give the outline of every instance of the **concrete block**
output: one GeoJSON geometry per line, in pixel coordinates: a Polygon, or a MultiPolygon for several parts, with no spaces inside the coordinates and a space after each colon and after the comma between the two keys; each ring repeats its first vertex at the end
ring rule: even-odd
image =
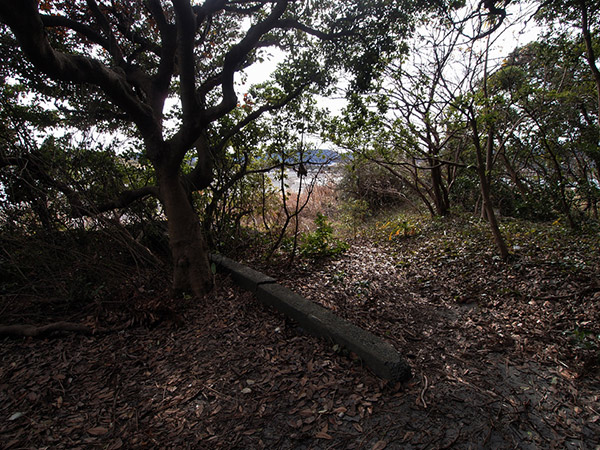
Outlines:
{"type": "Polygon", "coordinates": [[[276,283],[275,279],[224,256],[214,254],[210,256],[211,261],[217,266],[217,270],[230,274],[233,280],[236,284],[244,289],[253,293],[256,293],[257,287],[262,284],[276,283]]]}
{"type": "Polygon", "coordinates": [[[221,255],[211,255],[211,261],[215,263],[218,270],[231,274],[233,281],[242,288],[251,292],[263,303],[278,310],[299,324],[302,328],[316,336],[328,339],[353,352],[380,377],[395,381],[405,381],[411,377],[411,368],[403,359],[393,346],[369,332],[358,327],[340,318],[330,311],[317,304],[306,299],[287,288],[277,284],[275,279],[221,255]]]}

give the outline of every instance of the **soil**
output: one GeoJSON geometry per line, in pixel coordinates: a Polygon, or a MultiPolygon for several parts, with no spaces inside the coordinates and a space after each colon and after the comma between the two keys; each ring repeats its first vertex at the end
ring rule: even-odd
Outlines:
{"type": "MultiPolygon", "coordinates": [[[[496,257],[484,228],[475,223],[466,228],[444,223],[388,237],[389,229],[354,239],[348,252],[336,258],[317,261],[298,260],[292,267],[248,259],[252,265],[350,321],[391,342],[413,367],[413,379],[398,385],[378,378],[342,349],[308,335],[283,316],[267,308],[219,275],[216,290],[202,299],[175,300],[139,285],[135,298],[106,298],[66,316],[63,308],[60,317],[36,317],[39,323],[66,319],[113,331],[89,335],[59,333],[40,338],[2,338],[0,349],[0,448],[106,449],[133,448],[215,448],[340,449],[545,448],[600,449],[600,253],[599,238],[527,224],[508,230],[513,256],[505,262],[496,257]]],[[[24,298],[16,309],[4,298],[2,323],[15,323],[14,310],[23,318],[24,298]]]]}

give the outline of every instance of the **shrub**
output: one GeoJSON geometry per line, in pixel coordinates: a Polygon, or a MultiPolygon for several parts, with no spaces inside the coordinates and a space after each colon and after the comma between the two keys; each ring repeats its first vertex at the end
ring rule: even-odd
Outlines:
{"type": "Polygon", "coordinates": [[[403,185],[403,182],[383,168],[372,162],[361,160],[356,160],[344,167],[343,177],[339,184],[339,188],[344,199],[350,201],[357,200],[366,205],[373,212],[392,206],[401,206],[405,203],[407,196],[410,196],[410,190],[403,185]]]}
{"type": "Polygon", "coordinates": [[[303,256],[311,258],[325,257],[338,255],[346,251],[350,247],[347,243],[333,236],[333,227],[328,221],[326,216],[318,212],[315,221],[316,228],[315,231],[302,234],[300,240],[299,252],[303,256]]]}
{"type": "Polygon", "coordinates": [[[382,231],[387,234],[388,241],[402,237],[407,237],[419,235],[421,232],[421,228],[418,222],[411,219],[397,218],[399,219],[392,220],[382,224],[377,224],[377,229],[382,231]]]}

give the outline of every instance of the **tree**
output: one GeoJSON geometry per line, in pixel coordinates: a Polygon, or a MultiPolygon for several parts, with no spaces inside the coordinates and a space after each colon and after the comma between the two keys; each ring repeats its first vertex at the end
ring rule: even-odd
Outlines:
{"type": "Polygon", "coordinates": [[[598,128],[596,122],[595,83],[583,56],[586,52],[584,43],[569,34],[560,34],[527,45],[514,51],[505,61],[502,67],[489,78],[503,100],[504,115],[520,116],[522,120],[502,153],[508,171],[524,200],[532,197],[545,198],[559,212],[563,214],[572,227],[577,226],[578,203],[587,203],[580,209],[587,209],[593,217],[597,215],[598,188],[600,155],[598,151],[598,128]]]}
{"type": "Polygon", "coordinates": [[[495,7],[495,2],[483,2],[490,13],[486,20],[481,19],[486,16],[479,15],[479,19],[473,22],[472,18],[478,16],[474,13],[467,15],[465,19],[451,19],[452,24],[464,35],[473,37],[465,52],[469,55],[464,58],[461,69],[462,74],[454,77],[454,80],[444,80],[443,85],[455,114],[451,114],[461,123],[466,124],[472,144],[475,161],[473,167],[477,174],[482,216],[487,220],[498,251],[503,259],[507,259],[509,255],[507,246],[500,230],[494,206],[492,187],[494,166],[506,143],[521,120],[520,116],[501,114],[505,111],[502,99],[498,97],[489,82],[490,74],[494,73],[499,64],[493,60],[490,54],[492,47],[507,31],[512,24],[519,22],[519,14],[514,20],[508,21],[506,11],[495,7]]]}
{"type": "MultiPolygon", "coordinates": [[[[208,249],[197,215],[190,200],[190,193],[204,189],[211,183],[213,162],[227,141],[254,120],[268,112],[282,107],[309,87],[324,88],[333,81],[332,74],[342,68],[354,76],[353,88],[367,87],[372,76],[381,66],[381,55],[392,50],[403,38],[416,4],[401,1],[365,0],[311,2],[284,0],[243,1],[231,0],[207,0],[195,5],[186,0],[131,2],[98,1],[26,0],[18,2],[0,0],[0,18],[9,28],[14,38],[13,44],[32,64],[14,62],[18,75],[30,81],[30,88],[61,100],[62,110],[82,115],[88,120],[132,125],[136,136],[143,142],[143,153],[153,166],[157,185],[129,192],[118,207],[157,193],[166,216],[174,268],[173,288],[201,294],[211,288],[212,278],[208,262],[208,249]],[[236,109],[239,103],[235,80],[243,71],[260,59],[262,48],[277,47],[289,56],[270,89],[265,88],[245,116],[217,133],[215,124],[236,109]],[[179,105],[171,127],[166,103],[168,98],[176,98],[179,105]],[[195,152],[193,169],[185,175],[180,168],[190,150],[195,152]]],[[[16,52],[11,58],[22,58],[16,52]]],[[[12,39],[5,33],[4,41],[12,39]]]]}
{"type": "Polygon", "coordinates": [[[497,218],[492,201],[491,184],[492,171],[498,147],[502,147],[504,140],[498,134],[495,113],[495,106],[492,101],[490,92],[488,88],[488,47],[484,50],[483,71],[482,78],[476,81],[481,81],[481,86],[472,85],[472,93],[454,101],[453,107],[462,114],[462,118],[469,126],[476,159],[475,167],[479,181],[479,188],[482,205],[482,215],[488,222],[497,248],[503,260],[508,258],[509,252],[499,227],[497,218]],[[498,139],[501,143],[497,144],[498,139]]]}
{"type": "MultiPolygon", "coordinates": [[[[383,167],[420,198],[432,215],[445,216],[449,210],[449,189],[453,182],[458,167],[465,167],[459,161],[461,147],[454,138],[457,130],[448,129],[447,113],[456,93],[448,92],[445,88],[455,69],[458,48],[463,37],[461,32],[438,22],[438,18],[432,15],[424,18],[416,36],[412,40],[408,55],[399,55],[383,70],[383,78],[376,92],[362,98],[357,97],[348,112],[353,122],[372,128],[377,137],[373,139],[370,151],[363,152],[363,156],[383,167]],[[370,121],[364,120],[370,115],[370,121]]],[[[349,133],[356,142],[355,131],[351,128],[349,133]]]]}
{"type": "MultiPolygon", "coordinates": [[[[600,70],[597,64],[598,53],[597,42],[597,34],[600,28],[600,6],[597,2],[586,0],[552,0],[540,2],[540,9],[537,15],[538,20],[551,26],[549,35],[554,33],[553,27],[557,27],[571,31],[576,30],[579,32],[585,48],[584,56],[596,87],[597,106],[600,111],[600,70]]],[[[600,127],[600,113],[597,118],[600,127]]]]}
{"type": "Polygon", "coordinates": [[[491,1],[465,6],[457,3],[456,8],[439,11],[424,19],[420,39],[412,48],[413,60],[398,56],[386,68],[382,82],[383,90],[364,101],[356,96],[351,126],[346,128],[350,141],[346,146],[360,148],[363,155],[383,166],[417,194],[433,215],[446,215],[449,209],[450,190],[459,169],[474,168],[478,177],[483,216],[488,220],[495,241],[502,258],[508,258],[508,249],[500,232],[492,202],[491,187],[492,170],[497,150],[503,146],[506,138],[495,127],[495,108],[487,84],[490,63],[489,50],[492,35],[496,41],[506,29],[506,13],[491,1]],[[466,164],[463,153],[470,140],[474,161],[466,164]],[[371,130],[371,139],[361,136],[371,130]]]}

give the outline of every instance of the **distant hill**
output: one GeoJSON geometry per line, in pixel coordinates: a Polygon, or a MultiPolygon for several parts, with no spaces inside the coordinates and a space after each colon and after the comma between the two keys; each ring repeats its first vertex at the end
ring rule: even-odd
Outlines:
{"type": "MultiPolygon", "coordinates": [[[[341,162],[341,155],[337,152],[333,150],[329,149],[309,149],[304,152],[304,161],[308,161],[308,164],[313,164],[317,165],[326,164],[335,164],[341,162]]],[[[290,163],[294,163],[298,161],[290,160],[286,161],[290,163]]]]}

